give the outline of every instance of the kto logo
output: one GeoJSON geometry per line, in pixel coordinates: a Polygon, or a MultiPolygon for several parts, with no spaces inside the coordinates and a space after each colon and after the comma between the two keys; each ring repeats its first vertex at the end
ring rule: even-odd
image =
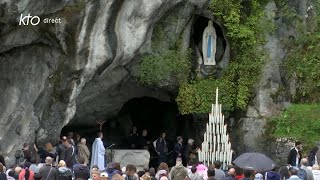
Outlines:
{"type": "Polygon", "coordinates": [[[21,14],[20,18],[19,25],[29,25],[29,23],[34,26],[38,25],[40,22],[41,21],[39,16],[31,16],[29,13],[27,16],[23,16],[23,14],[21,14]]]}

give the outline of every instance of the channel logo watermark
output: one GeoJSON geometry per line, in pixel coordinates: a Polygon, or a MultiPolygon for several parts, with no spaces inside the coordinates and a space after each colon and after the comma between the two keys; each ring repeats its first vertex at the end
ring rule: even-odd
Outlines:
{"type": "Polygon", "coordinates": [[[39,16],[32,16],[29,14],[24,16],[22,13],[20,17],[19,25],[30,25],[35,26],[39,24],[41,22],[42,22],[46,24],[52,24],[61,23],[61,18],[45,18],[41,21],[41,20],[39,16]]]}

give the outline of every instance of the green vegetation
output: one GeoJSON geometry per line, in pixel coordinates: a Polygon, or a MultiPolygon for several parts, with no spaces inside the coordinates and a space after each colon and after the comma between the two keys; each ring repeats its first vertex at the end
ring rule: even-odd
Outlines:
{"type": "MultiPolygon", "coordinates": [[[[320,39],[320,18],[311,12],[315,10],[311,10],[307,17],[301,17],[297,19],[293,25],[294,25],[297,30],[295,38],[292,38],[286,42],[289,50],[288,56],[284,64],[284,68],[288,71],[288,78],[291,82],[293,78],[296,83],[296,93],[293,98],[294,102],[299,103],[320,103],[320,53],[320,47],[319,43],[320,39]],[[304,18],[304,21],[301,19],[304,18]]],[[[318,2],[314,7],[316,11],[320,11],[320,3],[318,2]]]]}
{"type": "MultiPolygon", "coordinates": [[[[167,45],[167,38],[166,34],[162,28],[160,23],[155,26],[151,44],[152,52],[143,56],[140,65],[139,63],[138,78],[139,82],[145,85],[159,85],[157,84],[173,81],[169,79],[176,78],[180,84],[188,79],[190,70],[191,62],[191,49],[183,51],[181,46],[182,44],[182,37],[175,38],[175,43],[171,45],[167,45]]],[[[169,20],[172,24],[177,23],[175,18],[171,17],[169,20]]]]}
{"type": "Polygon", "coordinates": [[[273,134],[277,137],[290,137],[294,140],[299,140],[303,142],[306,147],[305,149],[309,149],[316,144],[314,143],[320,140],[320,135],[319,133],[320,129],[320,104],[293,104],[285,111],[279,116],[272,119],[271,122],[275,128],[273,134]]]}
{"type": "Polygon", "coordinates": [[[179,94],[176,100],[178,104],[180,112],[184,114],[193,113],[202,113],[209,112],[211,105],[214,100],[216,86],[220,88],[220,99],[223,105],[225,111],[232,111],[236,109],[244,110],[247,105],[251,97],[253,88],[256,83],[259,79],[261,72],[261,68],[264,62],[266,52],[261,48],[264,41],[264,29],[272,29],[269,21],[265,18],[263,8],[264,4],[257,0],[247,1],[251,3],[245,6],[251,8],[245,9],[241,4],[242,0],[212,0],[210,6],[214,14],[223,24],[227,30],[227,36],[231,43],[231,48],[232,54],[231,61],[228,68],[219,79],[196,79],[188,83],[182,84],[179,90],[179,94]]]}

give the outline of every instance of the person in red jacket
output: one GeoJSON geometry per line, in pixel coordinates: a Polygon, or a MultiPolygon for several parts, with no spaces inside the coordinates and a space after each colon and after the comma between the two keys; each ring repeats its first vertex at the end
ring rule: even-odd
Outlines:
{"type": "Polygon", "coordinates": [[[31,164],[30,162],[25,162],[24,164],[24,168],[19,175],[19,180],[34,180],[34,172],[30,170],[29,169],[29,168],[31,164]]]}

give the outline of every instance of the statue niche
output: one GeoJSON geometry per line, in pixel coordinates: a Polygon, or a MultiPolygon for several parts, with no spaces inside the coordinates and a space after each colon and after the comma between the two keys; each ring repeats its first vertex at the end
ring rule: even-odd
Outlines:
{"type": "Polygon", "coordinates": [[[211,20],[209,20],[208,25],[205,29],[203,33],[202,43],[203,61],[204,65],[216,65],[215,58],[216,52],[217,36],[215,28],[213,26],[213,21],[211,20]]]}

